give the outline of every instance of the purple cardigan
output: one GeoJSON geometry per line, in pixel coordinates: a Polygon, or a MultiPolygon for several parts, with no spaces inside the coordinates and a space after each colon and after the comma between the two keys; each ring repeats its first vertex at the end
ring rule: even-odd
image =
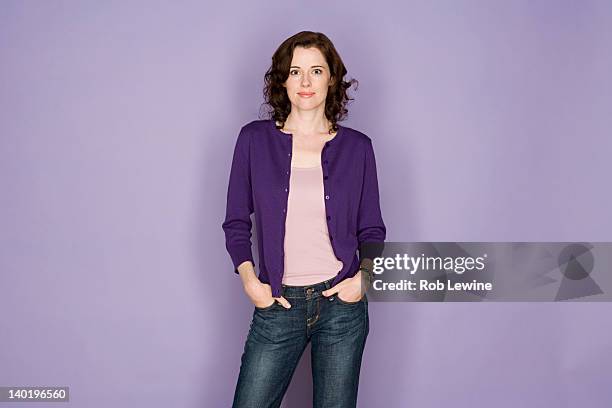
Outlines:
{"type": "MultiPolygon", "coordinates": [[[[273,298],[281,296],[281,288],[284,269],[284,247],[285,223],[291,171],[292,136],[276,128],[274,120],[255,120],[242,127],[235,144],[227,194],[226,215],[222,227],[225,233],[226,248],[234,265],[234,272],[238,273],[237,267],[243,262],[249,260],[254,264],[251,247],[251,213],[255,213],[257,229],[259,264],[259,278],[261,282],[270,284],[273,298]]],[[[380,255],[386,235],[386,229],[381,214],[375,157],[371,139],[363,133],[338,124],[339,129],[335,137],[324,145],[321,155],[321,162],[323,171],[326,215],[331,245],[336,256],[344,266],[334,279],[333,285],[355,275],[363,258],[371,259],[380,255]],[[359,248],[359,256],[355,253],[359,248]]]]}

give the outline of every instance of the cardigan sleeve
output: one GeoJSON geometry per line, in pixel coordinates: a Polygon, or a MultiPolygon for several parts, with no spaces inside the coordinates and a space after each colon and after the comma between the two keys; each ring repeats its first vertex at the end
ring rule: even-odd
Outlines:
{"type": "Polygon", "coordinates": [[[251,231],[252,227],[251,214],[254,213],[250,169],[250,137],[244,126],[240,131],[235,145],[231,167],[227,192],[226,213],[225,219],[222,225],[225,235],[225,244],[234,266],[234,273],[239,274],[237,267],[245,261],[249,260],[254,264],[252,253],[251,231]]]}
{"type": "Polygon", "coordinates": [[[384,248],[384,241],[386,237],[386,228],[382,218],[379,199],[379,192],[375,157],[371,139],[368,138],[366,144],[363,183],[358,213],[357,230],[357,237],[359,245],[359,254],[360,262],[366,258],[373,260],[375,258],[381,256],[384,248]]]}

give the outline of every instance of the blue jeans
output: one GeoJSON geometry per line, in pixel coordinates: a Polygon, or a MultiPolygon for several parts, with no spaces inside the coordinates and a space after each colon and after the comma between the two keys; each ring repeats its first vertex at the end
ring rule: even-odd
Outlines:
{"type": "Polygon", "coordinates": [[[234,397],[233,408],[275,408],[279,407],[303,352],[311,340],[311,361],[313,380],[313,402],[315,408],[343,408],[356,407],[361,361],[366,339],[369,331],[368,303],[366,294],[357,302],[346,302],[338,298],[337,293],[327,298],[320,293],[330,287],[333,279],[307,286],[292,286],[282,285],[282,294],[293,306],[288,310],[277,302],[266,308],[254,307],[253,317],[241,359],[241,365],[234,397]]]}

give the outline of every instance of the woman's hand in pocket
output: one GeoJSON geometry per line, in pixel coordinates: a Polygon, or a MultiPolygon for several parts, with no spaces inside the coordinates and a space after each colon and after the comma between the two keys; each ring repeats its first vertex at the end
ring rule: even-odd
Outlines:
{"type": "Polygon", "coordinates": [[[289,302],[282,296],[277,298],[272,297],[272,292],[271,287],[268,283],[263,283],[258,279],[248,282],[244,287],[245,292],[255,306],[259,308],[266,308],[273,305],[277,301],[286,308],[290,308],[291,306],[289,302]]]}
{"type": "Polygon", "coordinates": [[[327,297],[335,294],[341,300],[348,303],[354,303],[358,302],[363,298],[365,291],[365,287],[362,281],[363,278],[361,270],[356,275],[350,278],[347,278],[334,286],[322,292],[323,295],[327,297]]]}

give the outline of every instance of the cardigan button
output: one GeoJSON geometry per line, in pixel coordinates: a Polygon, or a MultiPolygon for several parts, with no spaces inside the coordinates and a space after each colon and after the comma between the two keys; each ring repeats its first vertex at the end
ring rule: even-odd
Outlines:
{"type": "Polygon", "coordinates": [[[325,174],[324,179],[327,180],[328,178],[327,174],[326,176],[325,174]]]}
{"type": "Polygon", "coordinates": [[[327,200],[329,200],[330,196],[329,198],[329,195],[326,195],[325,198],[327,200]]]}
{"type": "Polygon", "coordinates": [[[326,217],[328,221],[329,219],[330,221],[331,217],[329,215],[326,217]]]}

